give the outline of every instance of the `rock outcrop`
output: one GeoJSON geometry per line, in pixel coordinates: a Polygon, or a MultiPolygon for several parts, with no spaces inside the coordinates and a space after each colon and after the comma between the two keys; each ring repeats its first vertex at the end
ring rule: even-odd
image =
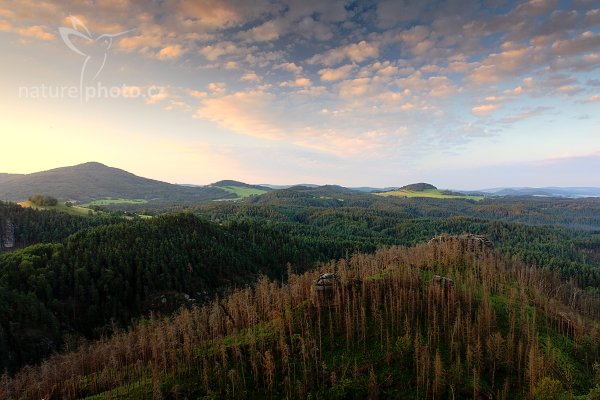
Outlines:
{"type": "Polygon", "coordinates": [[[15,226],[11,220],[7,219],[0,224],[0,249],[5,248],[10,248],[14,247],[15,243],[15,226]]]}
{"type": "Polygon", "coordinates": [[[493,243],[484,236],[471,234],[451,235],[444,234],[434,237],[427,244],[434,245],[439,245],[445,243],[459,243],[462,250],[472,252],[481,252],[494,249],[493,243]]]}

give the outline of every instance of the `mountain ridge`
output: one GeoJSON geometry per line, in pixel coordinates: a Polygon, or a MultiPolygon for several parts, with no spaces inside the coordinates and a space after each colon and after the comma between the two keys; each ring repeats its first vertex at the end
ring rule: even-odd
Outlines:
{"type": "Polygon", "coordinates": [[[63,167],[22,175],[13,176],[5,180],[0,180],[0,199],[12,201],[23,201],[36,194],[50,195],[62,201],[74,201],[81,202],[109,198],[140,199],[148,201],[164,201],[188,203],[206,201],[218,198],[227,198],[233,196],[221,188],[199,187],[186,187],[139,176],[121,169],[107,166],[97,162],[88,162],[72,166],[63,167]]]}
{"type": "MultiPolygon", "coordinates": [[[[436,186],[426,183],[417,183],[401,186],[379,188],[367,186],[359,187],[348,187],[337,185],[318,185],[307,183],[290,185],[250,184],[235,180],[221,180],[209,185],[193,185],[173,184],[154,179],[139,176],[125,170],[108,166],[98,162],[87,162],[78,165],[62,167],[26,174],[0,173],[0,200],[13,201],[23,201],[36,194],[50,195],[62,201],[86,202],[103,199],[135,199],[156,205],[180,203],[187,204],[197,204],[211,201],[228,199],[233,200],[243,198],[230,187],[252,190],[257,194],[280,190],[299,189],[334,188],[338,191],[370,193],[404,190],[421,191],[434,190],[436,186]]],[[[464,190],[456,191],[469,195],[492,196],[531,196],[576,198],[581,197],[600,197],[600,188],[592,187],[501,187],[478,190],[464,190]]]]}

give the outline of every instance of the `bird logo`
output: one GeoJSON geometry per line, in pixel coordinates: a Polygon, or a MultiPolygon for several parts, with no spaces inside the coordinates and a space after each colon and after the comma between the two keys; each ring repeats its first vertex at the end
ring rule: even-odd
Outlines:
{"type": "Polygon", "coordinates": [[[134,29],[112,34],[102,34],[94,38],[83,22],[74,16],[69,17],[73,28],[65,27],[59,27],[59,33],[64,42],[69,49],[85,58],[81,69],[80,78],[80,88],[82,88],[85,81],[94,81],[102,71],[106,63],[109,51],[115,38],[127,34],[134,29]],[[84,48],[76,46],[72,41],[76,38],[83,40],[84,48]]]}

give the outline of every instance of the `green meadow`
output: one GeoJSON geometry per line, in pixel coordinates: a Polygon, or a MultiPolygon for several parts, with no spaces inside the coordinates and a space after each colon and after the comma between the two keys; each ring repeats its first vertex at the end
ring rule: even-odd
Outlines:
{"type": "Polygon", "coordinates": [[[87,216],[91,213],[97,213],[87,208],[80,206],[67,206],[64,204],[58,204],[54,206],[40,206],[33,204],[29,201],[25,201],[17,203],[21,206],[25,208],[30,208],[38,210],[53,210],[59,212],[63,212],[71,215],[82,216],[87,216]]]}
{"type": "Polygon", "coordinates": [[[456,194],[445,194],[444,191],[436,189],[428,189],[421,191],[415,191],[403,189],[378,193],[375,194],[382,196],[394,196],[398,197],[419,198],[453,199],[465,199],[478,201],[483,199],[485,197],[481,196],[464,195],[456,194]]]}
{"type": "Polygon", "coordinates": [[[229,200],[236,200],[247,197],[257,195],[261,195],[267,192],[264,190],[252,188],[237,186],[217,186],[220,188],[228,192],[235,194],[239,198],[235,199],[226,199],[229,200]]]}

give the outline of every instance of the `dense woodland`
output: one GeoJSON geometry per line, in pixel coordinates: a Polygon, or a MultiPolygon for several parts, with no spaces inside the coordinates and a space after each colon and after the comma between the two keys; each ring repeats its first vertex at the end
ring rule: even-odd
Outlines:
{"type": "Polygon", "coordinates": [[[556,275],[489,252],[467,253],[456,243],[380,250],[372,255],[360,254],[321,266],[320,271],[335,271],[341,280],[327,296],[320,296],[313,287],[318,271],[299,275],[291,274],[285,286],[264,279],[252,288],[240,290],[200,307],[185,308],[173,317],[144,319],[129,330],[102,341],[81,344],[78,350],[48,359],[39,367],[27,368],[12,378],[5,376],[2,386],[5,398],[80,398],[100,394],[92,398],[208,398],[288,398],[345,399],[408,398],[435,399],[462,398],[535,399],[597,398],[600,393],[598,374],[600,303],[597,295],[580,291],[572,282],[566,283],[556,275]],[[452,284],[440,284],[435,273],[452,279],[452,284]]]}
{"type": "Polygon", "coordinates": [[[0,203],[0,233],[9,221],[14,228],[15,246],[0,253],[0,374],[4,369],[5,398],[76,398],[115,389],[126,398],[283,398],[397,398],[399,388],[409,388],[408,398],[472,398],[479,395],[500,398],[568,398],[595,392],[594,364],[598,359],[598,298],[600,294],[600,199],[495,198],[476,202],[468,200],[387,198],[331,186],[316,188],[299,187],[274,191],[240,201],[144,210],[154,218],[124,217],[122,213],[97,213],[84,217],[23,208],[13,203],[0,203]],[[457,235],[467,232],[484,235],[495,245],[494,253],[466,254],[449,247],[442,250],[421,244],[442,233],[457,235]],[[343,284],[333,308],[316,304],[310,288],[317,272],[308,272],[319,262],[322,270],[337,270],[343,284]],[[451,277],[456,282],[451,291],[431,284],[432,274],[451,277]],[[492,346],[500,346],[502,356],[491,356],[492,346]],[[360,282],[355,289],[344,289],[350,282],[360,282]],[[554,390],[558,397],[539,394],[554,390]]]}
{"type": "Polygon", "coordinates": [[[0,368],[14,369],[39,360],[61,347],[67,335],[98,337],[113,325],[125,327],[135,318],[140,317],[150,310],[161,311],[163,296],[169,303],[165,306],[179,306],[187,301],[202,301],[225,288],[249,284],[261,275],[284,279],[286,262],[292,262],[300,267],[310,265],[309,249],[300,247],[293,239],[274,235],[256,225],[245,226],[240,224],[225,228],[204,221],[190,214],[180,214],[143,221],[127,221],[83,230],[69,237],[64,243],[38,244],[0,257],[0,368]]]}
{"type": "Polygon", "coordinates": [[[88,227],[110,224],[122,220],[122,218],[108,213],[102,214],[94,214],[90,213],[90,216],[84,218],[54,211],[38,211],[31,208],[25,208],[13,203],[0,202],[0,239],[5,235],[5,228],[9,222],[14,228],[14,248],[7,249],[2,246],[0,240],[0,252],[21,248],[35,243],[52,242],[58,242],[67,238],[68,236],[88,227]]]}
{"type": "Polygon", "coordinates": [[[308,243],[322,258],[339,258],[356,251],[373,251],[382,245],[415,245],[442,233],[459,234],[465,232],[487,235],[500,252],[518,257],[528,263],[559,271],[564,278],[575,277],[581,286],[600,287],[600,199],[576,199],[512,198],[492,199],[476,202],[467,200],[384,198],[377,196],[352,192],[347,189],[336,187],[307,188],[300,187],[273,192],[254,198],[243,204],[210,204],[193,208],[196,213],[216,222],[259,221],[274,230],[294,236],[308,243]]]}

